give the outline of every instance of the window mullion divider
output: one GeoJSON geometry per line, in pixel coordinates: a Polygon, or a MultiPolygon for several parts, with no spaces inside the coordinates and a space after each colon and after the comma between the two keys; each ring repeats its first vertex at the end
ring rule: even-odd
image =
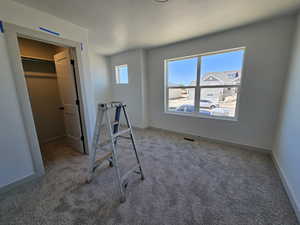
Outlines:
{"type": "Polygon", "coordinates": [[[197,71],[197,78],[195,92],[195,112],[199,112],[200,104],[200,87],[201,71],[201,56],[198,56],[197,71]]]}
{"type": "Polygon", "coordinates": [[[169,111],[169,83],[168,79],[169,81],[168,66],[168,61],[164,61],[165,74],[164,75],[164,93],[165,97],[164,102],[164,110],[165,112],[169,111]]]}
{"type": "Polygon", "coordinates": [[[233,88],[238,87],[241,85],[239,84],[236,84],[232,85],[211,85],[201,86],[201,88],[233,88]]]}
{"type": "Polygon", "coordinates": [[[197,87],[195,86],[169,86],[171,87],[167,87],[167,89],[183,89],[186,88],[184,89],[193,88],[197,87]]]}

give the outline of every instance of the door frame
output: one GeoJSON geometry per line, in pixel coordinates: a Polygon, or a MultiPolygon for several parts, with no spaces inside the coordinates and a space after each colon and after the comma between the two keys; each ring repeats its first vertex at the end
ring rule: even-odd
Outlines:
{"type": "Polygon", "coordinates": [[[86,155],[89,151],[89,141],[87,129],[88,125],[87,122],[90,121],[88,117],[88,111],[84,96],[84,82],[82,79],[83,71],[83,67],[81,55],[81,43],[69,40],[34,30],[9,23],[4,23],[5,30],[5,34],[10,62],[13,73],[13,77],[15,84],[18,100],[20,106],[25,129],[35,172],[35,175],[39,176],[43,175],[45,171],[35,125],[29,96],[28,92],[22,64],[18,41],[18,37],[21,37],[63,47],[70,48],[74,55],[75,67],[75,74],[74,74],[78,90],[79,104],[78,110],[81,109],[80,115],[82,123],[82,128],[84,140],[84,147],[86,155]]]}

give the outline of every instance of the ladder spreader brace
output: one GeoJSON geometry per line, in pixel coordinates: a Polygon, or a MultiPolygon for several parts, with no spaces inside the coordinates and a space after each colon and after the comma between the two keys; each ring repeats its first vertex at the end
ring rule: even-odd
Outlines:
{"type": "Polygon", "coordinates": [[[89,173],[87,181],[89,184],[92,180],[96,168],[102,164],[106,160],[108,160],[111,167],[114,167],[117,179],[118,186],[120,193],[120,202],[122,203],[126,201],[125,190],[127,186],[126,178],[133,172],[135,172],[141,175],[141,180],[144,180],[144,176],[143,172],[137,151],[136,147],[135,140],[132,130],[131,124],[126,110],[126,106],[121,102],[112,102],[108,103],[103,103],[98,105],[97,115],[92,147],[89,157],[90,161],[89,169],[89,173]],[[119,168],[118,164],[117,147],[117,141],[119,137],[131,140],[133,148],[137,162],[137,165],[128,171],[121,177],[119,168]],[[105,143],[101,143],[100,136],[101,133],[100,130],[104,117],[105,117],[109,140],[105,143]],[[102,157],[96,160],[96,154],[98,150],[106,145],[111,145],[111,152],[109,152],[102,157]],[[120,119],[121,111],[123,111],[125,118],[127,128],[119,131],[120,125],[120,119]],[[115,109],[115,119],[112,124],[111,121],[109,111],[111,109],[115,109]],[[121,136],[129,132],[129,137],[125,136],[121,136]]]}

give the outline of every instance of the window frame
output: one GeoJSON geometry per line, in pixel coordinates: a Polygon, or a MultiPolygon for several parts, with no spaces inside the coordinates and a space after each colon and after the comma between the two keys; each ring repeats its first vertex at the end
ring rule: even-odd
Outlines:
{"type": "Polygon", "coordinates": [[[238,47],[234,48],[209,52],[194,55],[172,58],[164,60],[164,113],[169,114],[184,116],[189,116],[202,118],[213,119],[227,120],[234,121],[238,121],[239,115],[240,95],[242,87],[242,83],[244,74],[244,67],[245,61],[246,47],[238,47]],[[241,71],[241,75],[240,84],[232,85],[200,85],[201,73],[201,65],[202,57],[205,56],[225,53],[243,50],[244,52],[241,71]],[[200,109],[201,89],[204,88],[237,88],[237,100],[234,117],[222,116],[209,115],[205,115],[200,113],[200,109]],[[188,59],[190,58],[198,58],[197,69],[196,86],[168,86],[168,62],[188,59]],[[175,112],[169,110],[169,89],[175,89],[178,88],[195,88],[194,106],[195,108],[194,112],[175,112]]]}
{"type": "Polygon", "coordinates": [[[115,84],[120,85],[128,85],[129,83],[129,71],[128,64],[123,64],[119,65],[115,65],[115,84]],[[127,83],[120,83],[120,80],[119,69],[123,67],[127,67],[127,83]]]}

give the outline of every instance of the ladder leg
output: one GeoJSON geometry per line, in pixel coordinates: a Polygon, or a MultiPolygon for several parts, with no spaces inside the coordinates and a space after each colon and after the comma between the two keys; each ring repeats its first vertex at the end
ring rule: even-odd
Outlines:
{"type": "Polygon", "coordinates": [[[93,178],[94,169],[94,165],[96,153],[97,145],[99,144],[100,134],[100,128],[102,123],[103,117],[103,110],[98,109],[98,110],[95,127],[93,141],[91,151],[89,155],[89,164],[90,162],[89,169],[89,173],[87,181],[89,184],[93,178]]]}
{"type": "Polygon", "coordinates": [[[117,158],[117,153],[115,143],[113,136],[113,132],[111,126],[110,118],[107,110],[106,113],[106,117],[107,125],[110,135],[111,139],[112,151],[112,155],[113,165],[115,169],[115,172],[117,177],[117,181],[119,189],[121,199],[120,197],[120,199],[121,203],[125,202],[126,198],[123,189],[121,181],[120,173],[117,158]]]}
{"type": "MultiPolygon", "coordinates": [[[[121,106],[119,106],[116,108],[115,115],[115,121],[113,121],[118,123],[114,124],[113,129],[113,134],[117,133],[119,130],[120,112],[121,114],[121,106]]],[[[110,167],[113,167],[113,161],[112,157],[108,159],[110,167]]],[[[116,138],[114,143],[116,147],[117,143],[117,138],[116,138]]]]}
{"type": "Polygon", "coordinates": [[[133,135],[131,132],[130,137],[131,135],[131,139],[133,146],[133,147],[135,154],[139,167],[139,168],[141,175],[141,180],[144,180],[145,179],[142,167],[140,161],[137,151],[135,143],[135,140],[133,135]]]}
{"type": "Polygon", "coordinates": [[[139,168],[141,176],[141,179],[144,180],[145,178],[141,164],[137,151],[135,143],[135,139],[133,134],[131,125],[128,114],[127,113],[125,106],[124,105],[122,106],[124,114],[128,128],[130,128],[131,132],[130,131],[130,136],[132,143],[134,151],[136,158],[139,168]]]}
{"type": "Polygon", "coordinates": [[[113,133],[117,133],[119,130],[120,112],[121,114],[121,106],[119,106],[116,108],[115,117],[115,122],[119,122],[118,123],[114,125],[113,129],[113,133]]]}

